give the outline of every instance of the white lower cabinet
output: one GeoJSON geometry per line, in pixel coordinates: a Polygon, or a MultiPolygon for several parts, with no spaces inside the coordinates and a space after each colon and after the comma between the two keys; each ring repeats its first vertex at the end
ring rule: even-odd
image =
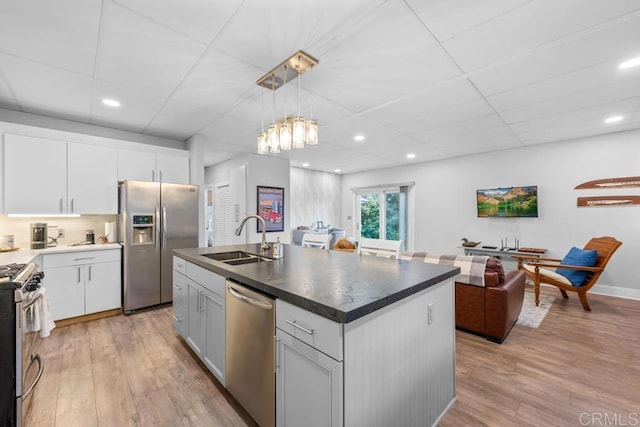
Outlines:
{"type": "Polygon", "coordinates": [[[310,312],[278,299],[276,305],[276,426],[343,426],[343,407],[344,403],[343,392],[343,325],[310,312]]]}
{"type": "Polygon", "coordinates": [[[50,309],[53,320],[58,320],[114,309],[121,307],[121,283],[120,250],[114,249],[42,255],[42,268],[45,275],[43,283],[48,293],[50,309]]]}
{"type": "Polygon", "coordinates": [[[342,392],[343,376],[343,363],[337,361],[277,328],[276,333],[277,346],[276,377],[276,426],[342,426],[342,414],[343,396],[342,392]]]}
{"type": "Polygon", "coordinates": [[[209,369],[224,386],[225,383],[225,292],[225,278],[186,261],[186,294],[186,326],[182,333],[183,338],[209,369]]]}

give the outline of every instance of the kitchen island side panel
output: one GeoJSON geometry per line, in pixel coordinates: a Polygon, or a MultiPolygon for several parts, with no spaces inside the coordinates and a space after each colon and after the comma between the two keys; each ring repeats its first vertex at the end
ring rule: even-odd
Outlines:
{"type": "Polygon", "coordinates": [[[427,426],[435,424],[455,399],[455,344],[453,279],[448,279],[436,285],[345,325],[344,340],[344,426],[427,426]]]}

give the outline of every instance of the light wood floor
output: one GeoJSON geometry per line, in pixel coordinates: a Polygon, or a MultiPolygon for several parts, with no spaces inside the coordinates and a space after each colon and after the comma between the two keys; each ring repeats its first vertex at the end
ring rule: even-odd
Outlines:
{"type": "MultiPolygon", "coordinates": [[[[589,294],[592,313],[584,312],[576,296],[564,301],[557,290],[546,288],[541,291],[558,297],[538,330],[516,325],[502,346],[457,330],[457,400],[441,422],[440,426],[524,426],[563,426],[604,425],[605,420],[617,420],[617,425],[636,425],[640,418],[640,302],[589,294]]],[[[33,405],[26,421],[26,426],[174,426],[239,426],[255,424],[199,362],[172,329],[170,307],[128,316],[119,316],[58,328],[43,343],[47,371],[34,393],[33,405]]]]}

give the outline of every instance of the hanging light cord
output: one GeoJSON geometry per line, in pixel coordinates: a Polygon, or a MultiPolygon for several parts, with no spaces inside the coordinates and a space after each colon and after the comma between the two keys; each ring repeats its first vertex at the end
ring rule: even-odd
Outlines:
{"type": "Polygon", "coordinates": [[[261,131],[264,132],[264,86],[261,85],[261,131]]]}

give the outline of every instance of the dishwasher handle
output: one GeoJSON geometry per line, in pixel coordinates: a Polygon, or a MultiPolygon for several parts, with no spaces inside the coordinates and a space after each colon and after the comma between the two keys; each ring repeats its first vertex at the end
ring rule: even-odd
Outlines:
{"type": "Polygon", "coordinates": [[[269,310],[273,308],[273,304],[269,302],[264,301],[260,301],[256,299],[244,295],[235,289],[230,286],[227,286],[227,289],[232,296],[245,302],[253,306],[261,308],[265,310],[269,310]]]}

